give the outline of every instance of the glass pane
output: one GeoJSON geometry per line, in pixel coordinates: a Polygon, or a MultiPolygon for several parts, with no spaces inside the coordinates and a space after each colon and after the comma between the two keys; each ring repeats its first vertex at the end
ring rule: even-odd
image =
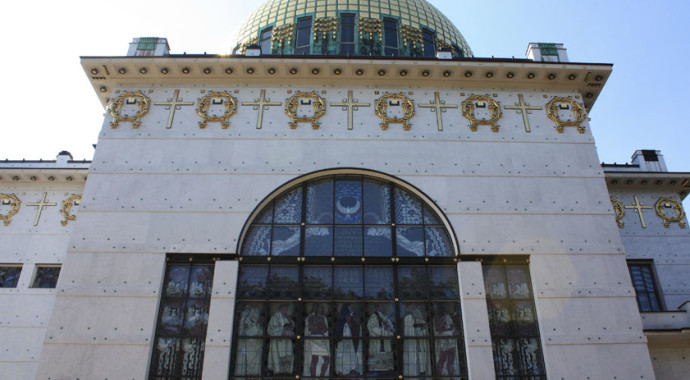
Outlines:
{"type": "Polygon", "coordinates": [[[375,256],[388,257],[392,256],[391,227],[365,227],[364,244],[364,250],[365,256],[375,256]]]}
{"type": "Polygon", "coordinates": [[[275,224],[295,224],[301,222],[302,198],[302,188],[298,187],[283,197],[276,201],[275,210],[275,224]]]}
{"type": "Polygon", "coordinates": [[[252,226],[250,229],[244,244],[243,255],[252,255],[265,256],[269,255],[270,249],[271,231],[271,227],[265,226],[252,226]]]}
{"type": "Polygon", "coordinates": [[[427,298],[427,286],[428,282],[427,269],[424,267],[406,267],[398,267],[398,278],[399,294],[401,299],[406,300],[418,299],[423,300],[427,298]]]}
{"type": "Polygon", "coordinates": [[[363,294],[363,278],[362,267],[334,267],[335,297],[337,299],[360,299],[363,294]]]}
{"type": "Polygon", "coordinates": [[[189,293],[190,297],[195,298],[207,298],[211,296],[212,292],[213,266],[206,265],[202,266],[192,266],[191,273],[189,293]]]}
{"type": "Polygon", "coordinates": [[[429,314],[427,308],[426,303],[403,303],[401,309],[401,314],[403,317],[403,336],[410,337],[427,337],[431,335],[429,323],[429,314]]]}
{"type": "Polygon", "coordinates": [[[268,224],[272,223],[273,217],[272,213],[273,209],[272,205],[268,205],[255,220],[254,223],[261,224],[268,224]]]}
{"type": "Polygon", "coordinates": [[[60,267],[37,267],[36,276],[33,283],[32,288],[55,288],[57,283],[60,271],[60,267]]]}
{"type": "Polygon", "coordinates": [[[181,372],[183,376],[200,376],[203,362],[204,344],[204,339],[198,338],[185,338],[182,342],[182,370],[181,372]]]}
{"type": "Polygon", "coordinates": [[[362,182],[359,180],[351,180],[341,179],[336,181],[335,190],[336,224],[361,224],[362,210],[362,182]]]}
{"type": "Polygon", "coordinates": [[[187,302],[185,314],[184,328],[187,335],[198,336],[205,336],[206,328],[208,321],[208,305],[206,302],[199,300],[191,300],[187,302]]]}
{"type": "Polygon", "coordinates": [[[517,366],[514,343],[513,339],[507,338],[496,338],[493,345],[494,349],[494,357],[497,375],[501,376],[512,375],[517,375],[519,371],[517,366]]]}
{"type": "Polygon", "coordinates": [[[457,300],[459,296],[459,291],[457,273],[456,268],[450,267],[430,267],[429,282],[429,291],[431,299],[453,299],[457,300]]]}
{"type": "Polygon", "coordinates": [[[398,224],[422,224],[422,218],[421,205],[418,199],[402,189],[396,188],[395,191],[395,210],[396,216],[394,221],[398,224]]]}
{"type": "Polygon", "coordinates": [[[424,378],[430,378],[432,372],[431,361],[431,352],[429,339],[408,339],[403,340],[403,375],[406,377],[413,377],[420,376],[424,378]]]}
{"type": "Polygon", "coordinates": [[[294,342],[291,338],[295,336],[295,319],[294,314],[295,308],[293,304],[283,303],[271,305],[271,316],[268,323],[267,332],[272,338],[269,339],[269,347],[267,369],[274,374],[289,374],[293,373],[294,357],[294,342]]]}
{"type": "Polygon", "coordinates": [[[462,333],[462,316],[460,312],[459,304],[456,302],[444,302],[440,303],[434,303],[432,306],[433,332],[436,337],[453,336],[460,336],[462,333]]]}
{"type": "Polygon", "coordinates": [[[390,207],[390,188],[388,184],[379,182],[369,181],[364,181],[364,224],[391,224],[390,207]]]}
{"type": "Polygon", "coordinates": [[[305,243],[304,256],[333,256],[333,227],[324,227],[320,226],[318,227],[305,227],[305,243]]]}
{"type": "Polygon", "coordinates": [[[431,210],[426,206],[424,208],[424,224],[427,225],[439,225],[441,224],[437,217],[435,215],[433,211],[431,210]]]}
{"type": "Polygon", "coordinates": [[[237,292],[238,298],[261,299],[266,297],[266,283],[268,272],[268,267],[264,266],[254,266],[242,265],[240,268],[239,275],[238,290],[237,292]]]}
{"type": "Polygon", "coordinates": [[[531,294],[529,288],[527,268],[517,268],[513,267],[506,270],[508,282],[510,297],[514,299],[520,299],[531,298],[531,294]]]}
{"type": "Polygon", "coordinates": [[[303,281],[303,296],[307,299],[330,299],[332,291],[332,268],[324,266],[304,266],[303,281]]]}
{"type": "Polygon", "coordinates": [[[294,266],[272,266],[269,281],[269,297],[273,299],[297,299],[298,295],[298,267],[294,266]]]}
{"type": "Polygon", "coordinates": [[[362,227],[335,227],[335,256],[362,256],[362,227]]]}
{"type": "Polygon", "coordinates": [[[391,338],[395,336],[395,330],[394,319],[395,321],[394,306],[392,303],[373,303],[367,305],[367,333],[369,340],[368,370],[371,375],[388,375],[384,372],[393,371],[395,368],[395,348],[393,340],[391,338]]]}
{"type": "Polygon", "coordinates": [[[516,338],[518,358],[523,374],[528,375],[540,375],[545,373],[541,364],[541,358],[542,356],[540,346],[539,338],[516,338]]]}
{"type": "Polygon", "coordinates": [[[538,334],[536,319],[534,312],[533,306],[531,301],[522,301],[514,303],[512,315],[515,323],[515,333],[519,336],[533,336],[538,334]]]}
{"type": "Polygon", "coordinates": [[[449,257],[453,256],[450,241],[444,228],[440,227],[428,227],[425,229],[426,247],[426,255],[433,257],[449,257]]]}
{"type": "Polygon", "coordinates": [[[391,267],[365,267],[365,295],[367,299],[393,299],[393,272],[391,267]]]}
{"type": "Polygon", "coordinates": [[[363,342],[361,338],[363,333],[362,318],[362,312],[360,304],[346,303],[338,303],[337,308],[338,317],[336,321],[335,332],[337,340],[335,350],[336,354],[335,369],[336,375],[343,376],[350,376],[361,375],[363,372],[363,342]]]}
{"type": "Polygon", "coordinates": [[[485,284],[485,289],[488,297],[492,298],[503,299],[507,297],[507,289],[505,279],[505,273],[503,268],[498,266],[487,266],[489,265],[483,267],[484,280],[485,284]]]}
{"type": "Polygon", "coordinates": [[[184,301],[168,301],[163,304],[162,307],[161,317],[159,329],[162,335],[176,335],[180,333],[184,316],[184,301]]]}
{"type": "Polygon", "coordinates": [[[273,228],[273,235],[272,254],[275,255],[298,256],[300,251],[300,226],[291,226],[279,227],[277,226],[273,228]]]}
{"type": "Polygon", "coordinates": [[[423,229],[420,227],[396,227],[397,251],[397,256],[415,256],[419,257],[424,256],[424,240],[423,229]]]}
{"type": "Polygon", "coordinates": [[[235,376],[243,376],[248,375],[259,376],[261,371],[263,340],[261,339],[238,339],[237,348],[237,354],[235,364],[235,376]]]}
{"type": "Polygon", "coordinates": [[[455,376],[460,374],[460,367],[458,357],[458,343],[457,339],[451,338],[437,338],[435,341],[436,361],[435,365],[437,373],[437,376],[455,376]]]}
{"type": "Polygon", "coordinates": [[[499,301],[488,301],[488,308],[489,320],[493,337],[494,336],[505,336],[509,334],[510,330],[511,313],[507,302],[499,301]]]}
{"type": "Polygon", "coordinates": [[[16,287],[21,271],[21,267],[0,267],[0,288],[12,288],[16,287]]]}
{"type": "Polygon", "coordinates": [[[307,214],[307,223],[312,224],[333,224],[333,182],[332,178],[327,180],[313,182],[307,185],[307,198],[306,202],[307,214]]]}
{"type": "Polygon", "coordinates": [[[330,354],[329,325],[328,321],[331,314],[330,309],[330,305],[326,303],[309,303],[305,305],[305,309],[308,313],[305,318],[304,337],[304,361],[303,372],[305,376],[315,377],[317,376],[326,378],[329,374],[330,364],[330,354]]]}
{"type": "Polygon", "coordinates": [[[242,303],[238,304],[238,311],[240,310],[237,335],[242,337],[263,336],[265,317],[263,310],[264,307],[262,303],[242,303]]]}
{"type": "Polygon", "coordinates": [[[172,338],[159,337],[157,338],[153,356],[152,371],[155,375],[159,375],[163,376],[168,375],[173,375],[177,373],[177,368],[179,365],[177,352],[178,353],[180,349],[180,339],[172,338]]]}
{"type": "Polygon", "coordinates": [[[165,295],[169,297],[181,297],[186,295],[188,290],[188,286],[189,274],[190,267],[185,265],[186,266],[176,266],[170,265],[168,268],[168,273],[167,282],[165,285],[165,295]]]}

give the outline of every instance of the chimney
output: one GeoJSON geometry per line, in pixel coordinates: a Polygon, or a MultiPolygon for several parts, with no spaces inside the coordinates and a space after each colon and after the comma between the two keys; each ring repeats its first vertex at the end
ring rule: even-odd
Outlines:
{"type": "Polygon", "coordinates": [[[134,38],[130,44],[127,56],[164,56],[169,55],[170,49],[166,38],[150,37],[140,37],[138,38],[134,38]]]}
{"type": "Polygon", "coordinates": [[[529,43],[526,54],[526,58],[536,61],[549,62],[569,62],[566,50],[561,43],[529,43]]]}
{"type": "Polygon", "coordinates": [[[659,150],[637,150],[632,156],[631,163],[639,165],[640,171],[653,172],[666,172],[668,171],[663,157],[659,150]]]}

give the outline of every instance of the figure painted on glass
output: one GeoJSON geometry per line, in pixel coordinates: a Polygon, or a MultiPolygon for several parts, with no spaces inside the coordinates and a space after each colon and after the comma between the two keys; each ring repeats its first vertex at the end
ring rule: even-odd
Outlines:
{"type": "Polygon", "coordinates": [[[519,357],[520,363],[526,374],[535,375],[541,374],[539,360],[540,356],[538,352],[539,348],[539,343],[537,339],[533,338],[519,338],[517,341],[519,349],[519,357]]]}
{"type": "Polygon", "coordinates": [[[408,307],[408,311],[403,320],[404,332],[405,340],[403,344],[403,374],[406,376],[431,376],[430,347],[428,338],[429,334],[429,328],[426,313],[423,305],[413,305],[408,307]],[[424,337],[427,339],[415,339],[415,337],[424,337]]]}
{"type": "Polygon", "coordinates": [[[198,301],[188,301],[185,313],[185,319],[184,328],[192,335],[197,336],[204,335],[208,321],[208,306],[204,302],[198,301]]]}
{"type": "MultiPolygon", "coordinates": [[[[237,350],[237,356],[235,366],[235,375],[241,376],[244,375],[260,375],[261,369],[263,339],[242,339],[238,341],[237,350]]],[[[250,304],[245,306],[241,313],[238,328],[238,335],[243,337],[250,336],[262,337],[263,333],[263,327],[264,321],[260,313],[259,306],[250,304]]]]}
{"type": "Polygon", "coordinates": [[[312,311],[306,318],[305,325],[305,340],[304,363],[304,373],[312,377],[320,376],[321,377],[327,377],[329,372],[330,364],[330,345],[328,339],[309,339],[315,337],[328,337],[328,323],[323,304],[313,304],[312,311]]]}
{"type": "Polygon", "coordinates": [[[369,344],[369,352],[368,363],[370,372],[385,372],[394,370],[395,366],[392,343],[390,338],[394,336],[394,326],[387,314],[388,305],[385,303],[376,303],[372,312],[367,322],[367,329],[370,337],[369,344]]]}
{"type": "Polygon", "coordinates": [[[454,322],[444,305],[437,305],[436,309],[436,313],[434,317],[434,333],[436,337],[435,345],[437,362],[436,363],[436,374],[445,376],[458,374],[457,361],[458,363],[458,354],[457,339],[452,337],[456,335],[454,322]]]}
{"type": "Polygon", "coordinates": [[[274,374],[291,374],[293,370],[294,355],[293,350],[292,340],[277,337],[290,337],[294,336],[295,326],[290,305],[286,304],[280,304],[277,311],[270,318],[267,330],[270,337],[268,364],[267,369],[274,374]]]}
{"type": "Polygon", "coordinates": [[[361,340],[362,328],[362,324],[361,317],[354,306],[350,304],[342,304],[338,318],[335,333],[339,340],[336,346],[336,374],[342,376],[356,376],[362,374],[362,344],[361,340]]]}

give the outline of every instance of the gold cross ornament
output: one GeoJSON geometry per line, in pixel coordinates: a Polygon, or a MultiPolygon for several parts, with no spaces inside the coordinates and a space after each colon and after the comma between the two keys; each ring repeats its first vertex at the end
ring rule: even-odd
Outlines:
{"type": "Polygon", "coordinates": [[[257,123],[256,129],[262,129],[264,110],[268,110],[270,106],[278,106],[282,105],[282,102],[270,102],[270,99],[265,98],[265,92],[266,92],[263,88],[260,93],[260,97],[253,102],[243,102],[241,106],[252,106],[254,110],[259,110],[258,114],[257,123]]]}
{"type": "Polygon", "coordinates": [[[419,108],[431,108],[432,112],[436,113],[438,131],[443,131],[442,112],[446,112],[446,108],[458,108],[458,105],[446,105],[444,101],[440,100],[439,92],[434,92],[434,100],[429,103],[431,104],[419,104],[419,108]]]}
{"type": "Polygon", "coordinates": [[[179,89],[176,89],[173,98],[168,98],[168,102],[158,102],[153,105],[160,106],[166,106],[165,110],[170,110],[168,119],[166,129],[171,129],[174,116],[176,110],[180,110],[182,106],[189,106],[194,105],[194,102],[183,102],[183,99],[178,97],[179,95],[179,89]]]}
{"type": "Polygon", "coordinates": [[[514,104],[516,106],[504,106],[504,109],[512,110],[516,110],[518,114],[522,114],[523,122],[526,132],[531,132],[529,121],[527,114],[531,114],[531,110],[541,110],[543,107],[530,106],[529,103],[525,103],[524,100],[523,94],[518,94],[518,98],[519,102],[514,104]]]}
{"type": "Polygon", "coordinates": [[[643,206],[639,201],[637,196],[635,194],[634,198],[635,202],[631,205],[623,206],[627,209],[633,209],[638,213],[641,223],[642,228],[646,228],[646,225],[643,216],[643,210],[646,209],[651,209],[654,207],[650,206],[643,206]]]}
{"type": "Polygon", "coordinates": [[[35,203],[29,203],[26,205],[36,207],[37,211],[36,217],[34,222],[34,226],[37,226],[39,222],[42,212],[45,207],[52,206],[57,206],[57,203],[48,203],[46,202],[47,192],[44,192],[41,200],[35,203]]]}
{"type": "Polygon", "coordinates": [[[342,107],[342,111],[348,111],[348,130],[353,130],[353,110],[357,111],[359,107],[370,107],[370,103],[358,103],[358,99],[353,99],[353,90],[348,90],[348,99],[343,99],[343,103],[331,103],[331,106],[342,107]]]}

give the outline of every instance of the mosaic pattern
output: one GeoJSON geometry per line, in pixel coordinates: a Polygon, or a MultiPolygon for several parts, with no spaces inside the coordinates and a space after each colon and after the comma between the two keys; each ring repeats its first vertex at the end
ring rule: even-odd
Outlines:
{"type": "MultiPolygon", "coordinates": [[[[464,57],[473,57],[471,49],[456,27],[440,12],[426,1],[422,0],[271,0],[266,2],[255,11],[245,22],[238,32],[237,46],[247,45],[258,43],[260,31],[270,27],[277,29],[297,23],[299,18],[310,17],[314,20],[335,18],[344,13],[355,14],[358,21],[392,19],[396,20],[400,26],[399,31],[401,43],[417,42],[419,31],[425,29],[435,33],[438,47],[448,47],[455,46],[462,50],[464,57]],[[405,38],[411,35],[417,36],[413,39],[405,38]]],[[[326,29],[321,26],[316,28],[313,40],[323,39],[324,31],[335,33],[336,26],[326,29]]],[[[324,50],[314,46],[313,54],[322,54],[324,50]]],[[[317,26],[325,23],[321,20],[317,26]]]]}

